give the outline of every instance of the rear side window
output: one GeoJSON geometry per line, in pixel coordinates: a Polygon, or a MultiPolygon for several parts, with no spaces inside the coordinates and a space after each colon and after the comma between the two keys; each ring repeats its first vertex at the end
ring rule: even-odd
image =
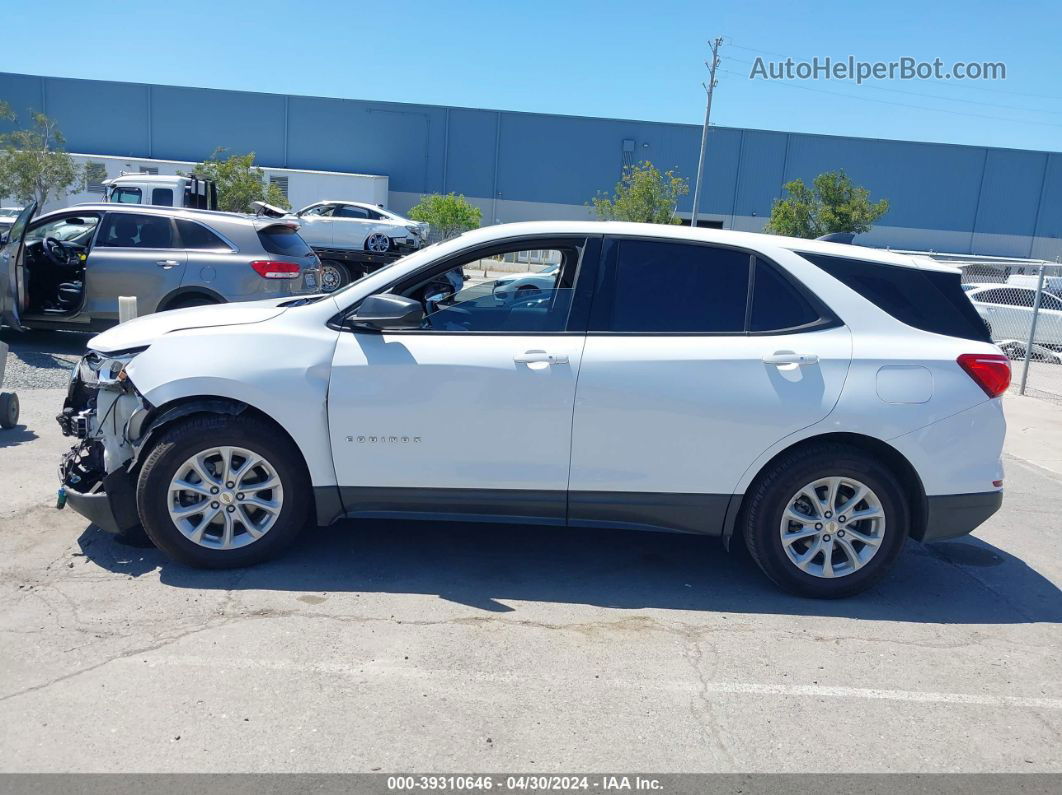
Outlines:
{"type": "Polygon", "coordinates": [[[719,333],[744,331],[749,279],[750,254],[740,251],[691,244],[625,239],[619,241],[614,275],[613,300],[607,330],[622,332],[719,333]]]}
{"type": "Polygon", "coordinates": [[[152,199],[151,204],[159,206],[173,206],[173,190],[169,188],[154,188],[152,191],[152,199]]]}
{"type": "Polygon", "coordinates": [[[223,242],[215,233],[198,223],[182,219],[176,220],[182,248],[189,249],[227,249],[231,248],[223,242]]]}
{"type": "Polygon", "coordinates": [[[288,226],[276,225],[259,231],[258,236],[263,248],[268,252],[272,254],[295,257],[305,257],[313,252],[294,228],[288,226]]]}
{"type": "Polygon", "coordinates": [[[929,332],[978,341],[990,341],[987,328],[962,289],[960,274],[926,270],[840,257],[798,252],[803,257],[846,285],[898,320],[910,326],[929,332]]]}

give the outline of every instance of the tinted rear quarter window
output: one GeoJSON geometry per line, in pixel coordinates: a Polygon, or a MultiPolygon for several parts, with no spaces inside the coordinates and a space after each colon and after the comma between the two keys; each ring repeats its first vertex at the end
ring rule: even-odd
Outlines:
{"type": "Polygon", "coordinates": [[[198,223],[177,218],[177,225],[182,247],[188,249],[230,249],[215,233],[198,223]]]}
{"type": "Polygon", "coordinates": [[[749,330],[753,332],[765,332],[792,329],[815,323],[820,320],[820,313],[810,303],[793,283],[775,268],[762,260],[757,260],[754,281],[749,330]]]}
{"type": "Polygon", "coordinates": [[[961,274],[892,265],[849,258],[798,252],[805,258],[901,322],[924,331],[979,341],[990,341],[987,328],[961,288],[961,274]]]}
{"type": "Polygon", "coordinates": [[[259,239],[264,249],[272,254],[295,257],[305,257],[313,252],[294,228],[286,226],[270,226],[258,232],[259,239]]]}
{"type": "Polygon", "coordinates": [[[615,267],[611,314],[607,330],[624,332],[719,333],[744,331],[749,277],[749,253],[701,245],[641,240],[619,240],[615,267]]]}

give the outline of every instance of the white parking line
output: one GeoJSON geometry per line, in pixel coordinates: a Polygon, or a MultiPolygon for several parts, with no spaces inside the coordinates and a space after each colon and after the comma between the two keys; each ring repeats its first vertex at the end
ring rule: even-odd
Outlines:
{"type": "MultiPolygon", "coordinates": [[[[667,689],[708,694],[742,694],[787,697],[861,699],[922,703],[958,704],[980,706],[1062,710],[1062,698],[1014,696],[846,687],[840,686],[723,682],[692,683],[676,683],[667,689]]],[[[413,678],[437,678],[440,671],[428,671],[406,667],[368,663],[353,666],[340,663],[309,663],[283,660],[237,659],[222,660],[190,656],[166,657],[150,660],[150,665],[209,668],[217,672],[227,669],[250,669],[343,675],[364,679],[380,675],[413,678]]],[[[460,676],[485,681],[513,680],[517,678],[485,672],[461,671],[460,676]]],[[[644,688],[646,683],[623,680],[615,680],[607,683],[613,687],[644,688]]]]}

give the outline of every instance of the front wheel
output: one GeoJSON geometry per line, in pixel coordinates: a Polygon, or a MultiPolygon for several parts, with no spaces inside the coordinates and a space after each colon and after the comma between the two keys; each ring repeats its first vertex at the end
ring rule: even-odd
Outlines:
{"type": "Polygon", "coordinates": [[[801,596],[835,598],[856,594],[877,582],[893,564],[908,534],[909,512],[903,490],[895,475],[872,457],[847,445],[824,443],[803,448],[775,462],[754,485],[747,496],[745,539],[753,559],[774,583],[801,596]]]}
{"type": "Polygon", "coordinates": [[[310,485],[297,447],[268,424],[256,418],[207,415],[188,419],[166,430],[145,461],[137,483],[137,506],[144,529],[152,542],[174,560],[195,567],[224,568],[252,565],[273,556],[293,541],[308,519],[310,485]]]}

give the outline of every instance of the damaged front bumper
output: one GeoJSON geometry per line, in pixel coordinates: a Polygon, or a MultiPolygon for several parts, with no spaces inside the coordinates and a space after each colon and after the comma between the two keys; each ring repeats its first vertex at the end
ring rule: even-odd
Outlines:
{"type": "Polygon", "coordinates": [[[60,484],[58,508],[65,504],[105,531],[122,534],[139,524],[135,498],[135,485],[130,470],[135,461],[136,443],[140,438],[151,407],[137,392],[125,373],[125,366],[140,350],[107,356],[91,353],[84,357],[73,370],[62,413],[56,417],[64,435],[80,440],[62,458],[59,472],[60,484]]]}

